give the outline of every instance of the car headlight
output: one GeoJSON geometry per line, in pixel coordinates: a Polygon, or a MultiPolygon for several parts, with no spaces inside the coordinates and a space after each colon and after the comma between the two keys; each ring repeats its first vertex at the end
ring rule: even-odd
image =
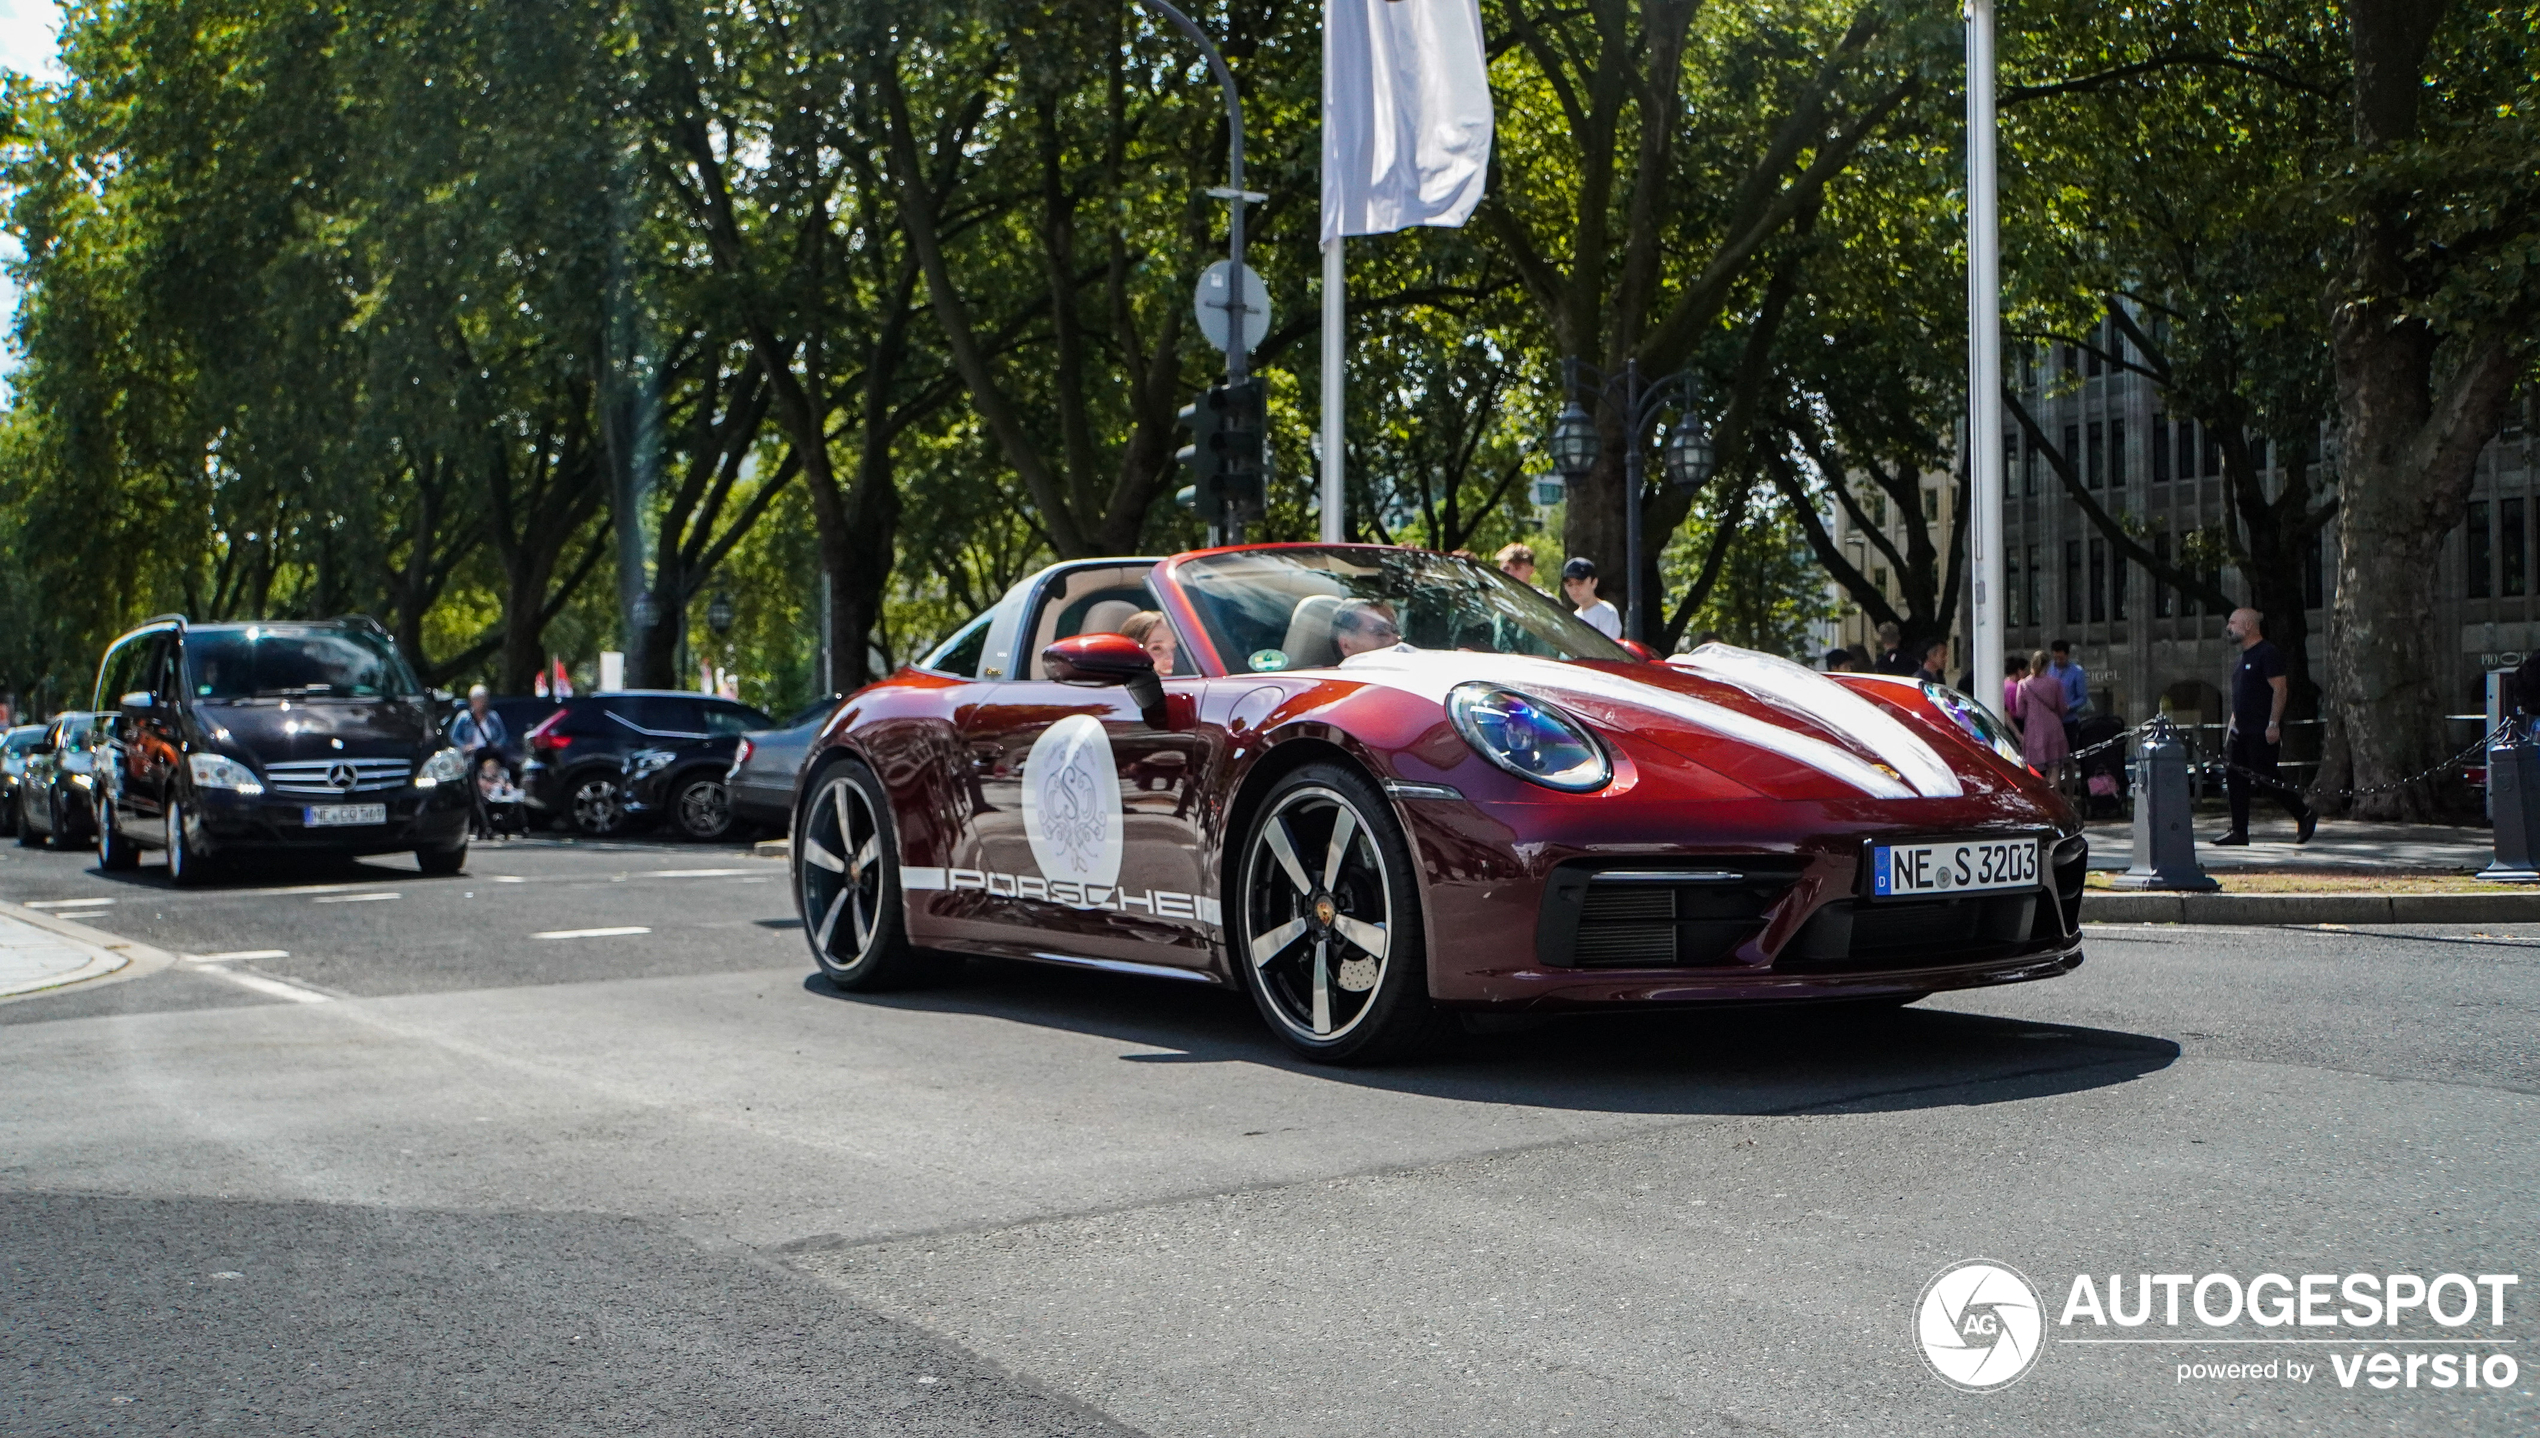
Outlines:
{"type": "Polygon", "coordinates": [[[449,747],[435,753],[422,766],[415,781],[416,788],[430,788],[442,783],[454,783],[465,779],[467,765],[465,755],[459,748],[449,747]]]}
{"type": "Polygon", "coordinates": [[[260,795],[265,787],[247,766],[225,755],[199,752],[187,755],[189,769],[194,782],[198,788],[231,790],[243,795],[260,795]]]}
{"type": "Polygon", "coordinates": [[[2025,757],[2018,741],[1987,711],[1969,697],[1950,687],[1925,680],[1920,687],[1929,702],[1977,742],[1988,747],[2014,765],[2025,765],[2025,757]]]}
{"type": "Polygon", "coordinates": [[[1545,701],[1485,682],[1457,684],[1447,695],[1446,706],[1450,721],[1469,745],[1491,763],[1523,779],[1564,792],[1590,792],[1604,787],[1612,780],[1612,764],[1603,749],[1580,722],[1545,701]]]}
{"type": "Polygon", "coordinates": [[[640,778],[656,772],[668,764],[674,756],[673,751],[658,749],[648,749],[634,752],[625,760],[625,769],[629,778],[640,778]]]}

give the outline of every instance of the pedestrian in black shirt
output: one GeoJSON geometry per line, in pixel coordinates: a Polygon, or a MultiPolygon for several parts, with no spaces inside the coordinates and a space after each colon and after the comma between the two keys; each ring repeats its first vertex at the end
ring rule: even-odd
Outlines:
{"type": "Polygon", "coordinates": [[[2232,821],[2230,831],[2212,841],[2219,845],[2246,846],[2251,786],[2262,783],[2297,821],[2297,843],[2307,843],[2314,835],[2318,815],[2280,775],[2281,727],[2289,690],[2281,652],[2262,636],[2262,616],[2252,608],[2236,609],[2227,620],[2226,632],[2240,647],[2231,688],[2231,713],[2226,742],[2227,788],[2232,821]]]}

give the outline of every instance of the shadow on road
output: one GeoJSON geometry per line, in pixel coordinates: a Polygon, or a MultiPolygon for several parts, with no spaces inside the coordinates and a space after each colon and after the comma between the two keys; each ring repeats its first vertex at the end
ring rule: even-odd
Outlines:
{"type": "Polygon", "coordinates": [[[1441,1054],[1386,1069],[1343,1069],[1303,1063],[1278,1043],[1243,997],[1224,990],[972,957],[957,982],[938,989],[875,995],[842,992],[817,974],[804,981],[807,993],[869,1006],[970,1014],[1094,1035],[1138,1046],[1121,1061],[1142,1064],[1243,1063],[1307,1074],[1339,1083],[1474,1102],[1609,1112],[1720,1114],[1889,1111],[2008,1102],[2118,1085],[2167,1067],[2180,1055],[2179,1044],[2163,1037],[1948,1011],[1946,993],[1898,1011],[1789,1006],[1565,1017],[1526,1032],[1458,1035],[1441,1054]]]}

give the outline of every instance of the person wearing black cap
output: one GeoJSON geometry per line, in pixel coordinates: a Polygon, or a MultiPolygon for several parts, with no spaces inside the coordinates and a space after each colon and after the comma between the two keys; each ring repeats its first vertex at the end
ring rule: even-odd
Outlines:
{"type": "Polygon", "coordinates": [[[1620,639],[1622,632],[1621,619],[1613,604],[1598,597],[1597,569],[1594,562],[1584,557],[1572,557],[1565,562],[1562,571],[1562,591],[1573,605],[1576,616],[1609,638],[1620,639]]]}

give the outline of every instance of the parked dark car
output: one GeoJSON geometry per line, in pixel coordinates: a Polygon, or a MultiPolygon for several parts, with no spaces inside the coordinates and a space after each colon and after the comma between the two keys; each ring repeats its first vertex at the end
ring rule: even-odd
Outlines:
{"type": "Polygon", "coordinates": [[[19,785],[28,757],[46,733],[48,725],[30,724],[10,728],[0,734],[0,833],[19,832],[18,797],[19,785]]]}
{"type": "Polygon", "coordinates": [[[530,732],[522,780],[532,810],[551,822],[597,836],[617,833],[628,826],[624,769],[626,758],[636,750],[674,748],[716,736],[734,736],[773,724],[763,712],[730,700],[684,691],[622,691],[568,699],[530,732]]]}
{"type": "Polygon", "coordinates": [[[116,640],[100,667],[97,707],[114,715],[101,755],[100,862],[107,869],[131,868],[144,848],[164,851],[172,881],[192,884],[223,856],[259,851],[352,855],[412,851],[426,874],[455,874],[466,861],[469,807],[463,755],[446,744],[435,704],[384,631],[371,619],[201,624],[165,615],[116,640]]]}
{"type": "Polygon", "coordinates": [[[41,729],[38,741],[25,755],[24,771],[16,788],[15,825],[19,844],[28,847],[43,845],[58,849],[88,846],[97,834],[93,763],[97,715],[84,711],[70,711],[57,715],[41,729]]]}
{"type": "Polygon", "coordinates": [[[741,735],[725,734],[679,744],[633,750],[624,761],[623,781],[628,815],[633,822],[662,821],[685,838],[702,841],[720,840],[742,827],[730,803],[727,779],[741,735]]]}
{"type": "Polygon", "coordinates": [[[833,694],[804,707],[778,728],[753,731],[741,737],[727,779],[732,811],[741,821],[781,829],[790,822],[795,786],[812,743],[846,696],[833,694]]]}

